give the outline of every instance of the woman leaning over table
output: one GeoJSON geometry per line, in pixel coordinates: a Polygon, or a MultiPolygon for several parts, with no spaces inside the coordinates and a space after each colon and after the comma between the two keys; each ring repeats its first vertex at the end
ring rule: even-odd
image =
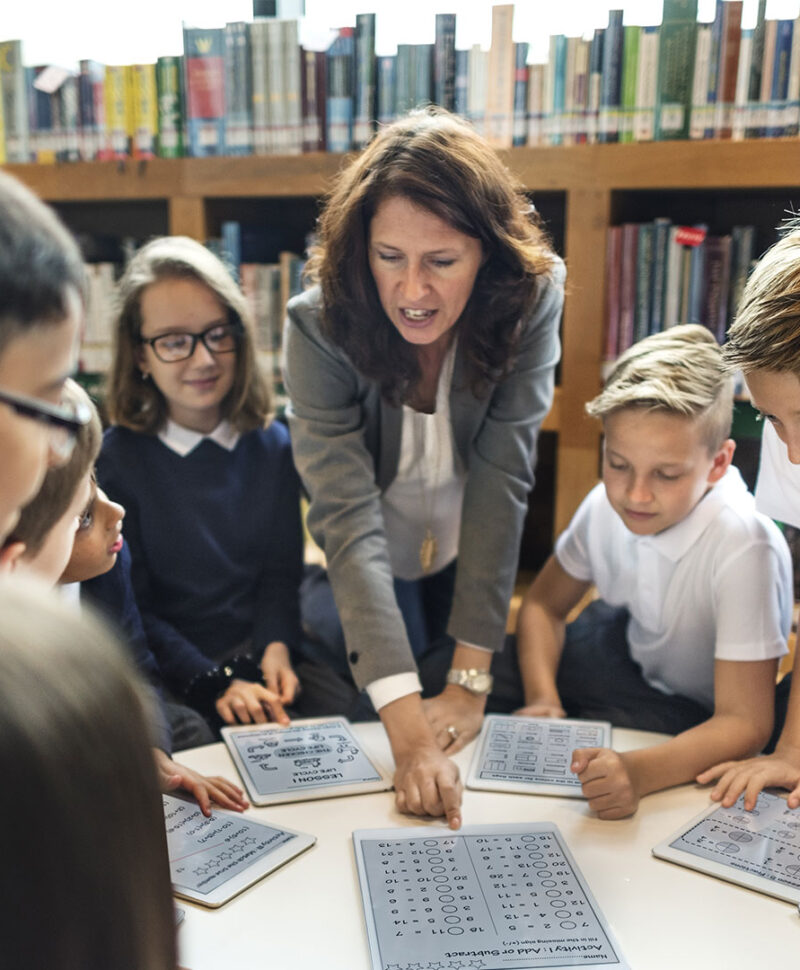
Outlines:
{"type": "Polygon", "coordinates": [[[396,765],[395,784],[398,809],[415,814],[446,815],[451,828],[460,826],[461,782],[448,754],[459,750],[479,731],[491,680],[487,675],[494,651],[502,648],[508,606],[515,579],[521,531],[532,484],[538,429],[550,406],[559,347],[557,332],[563,299],[564,267],[552,250],[525,194],[490,146],[464,121],[439,109],[418,110],[379,131],[368,147],[340,173],[318,223],[319,237],[307,270],[316,286],[289,302],[285,349],[289,415],[296,464],[310,497],[308,526],[326,554],[331,585],[346,641],[324,659],[322,681],[367,692],[387,731],[396,765]],[[443,690],[423,703],[415,657],[424,668],[438,637],[445,632],[450,670],[443,690]]]}

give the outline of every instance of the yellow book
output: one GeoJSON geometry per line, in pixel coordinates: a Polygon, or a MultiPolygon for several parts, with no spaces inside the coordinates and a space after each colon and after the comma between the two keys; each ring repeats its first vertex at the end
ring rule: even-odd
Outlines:
{"type": "Polygon", "coordinates": [[[131,66],[131,92],[133,125],[132,144],[132,155],[137,158],[153,158],[156,154],[156,144],[158,129],[158,109],[156,83],[156,64],[136,64],[131,66]]]}
{"type": "Polygon", "coordinates": [[[105,71],[105,83],[104,87],[106,118],[106,135],[110,158],[123,159],[130,156],[130,139],[133,127],[131,114],[132,102],[130,90],[131,73],[129,66],[115,65],[107,65],[105,71]]]}

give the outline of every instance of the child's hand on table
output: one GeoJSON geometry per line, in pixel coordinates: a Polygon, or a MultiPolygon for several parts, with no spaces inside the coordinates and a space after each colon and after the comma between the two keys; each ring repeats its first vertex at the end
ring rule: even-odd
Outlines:
{"type": "Polygon", "coordinates": [[[602,819],[610,820],[624,818],[634,814],[638,808],[639,796],[623,755],[606,748],[585,748],[575,750],[572,757],[571,770],[580,780],[584,796],[588,799],[589,807],[602,819]]]}
{"type": "Polygon", "coordinates": [[[228,724],[243,723],[264,723],[271,721],[288,726],[290,720],[284,709],[280,698],[276,693],[259,683],[234,678],[225,692],[216,702],[216,709],[221,718],[228,724]]]}
{"type": "Polygon", "coordinates": [[[286,644],[279,641],[271,642],[266,648],[260,664],[267,688],[277,695],[283,705],[291,704],[297,695],[300,684],[299,680],[292,667],[289,650],[286,644]]]}
{"type": "Polygon", "coordinates": [[[744,808],[749,811],[755,807],[758,795],[763,788],[773,786],[789,789],[788,807],[793,809],[800,806],[800,749],[778,744],[773,754],[740,761],[729,761],[715,765],[698,775],[696,779],[700,784],[708,784],[718,778],[717,784],[709,795],[714,801],[718,801],[725,807],[730,807],[744,791],[745,795],[744,808]]]}
{"type": "Polygon", "coordinates": [[[181,788],[195,796],[203,815],[211,816],[211,803],[213,802],[223,808],[241,812],[250,806],[242,790],[227,780],[218,776],[206,777],[183,765],[176,763],[161,749],[153,748],[160,790],[166,794],[181,788]]]}

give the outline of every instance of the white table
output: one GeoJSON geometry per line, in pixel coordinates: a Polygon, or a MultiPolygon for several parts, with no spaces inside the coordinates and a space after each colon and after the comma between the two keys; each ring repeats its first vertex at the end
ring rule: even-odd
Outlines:
{"type": "MultiPolygon", "coordinates": [[[[796,966],[800,957],[800,916],[793,905],[651,857],[651,848],[709,805],[707,789],[686,785],[646,797],[634,818],[609,823],[593,817],[583,800],[471,791],[464,791],[463,824],[553,821],[558,826],[633,970],[771,970],[796,966]]],[[[370,963],[351,837],[353,829],[441,825],[441,821],[420,820],[396,812],[393,791],[248,810],[256,818],[316,835],[317,845],[216,911],[178,900],[186,915],[179,931],[180,964],[190,970],[253,970],[260,967],[289,970],[369,970],[370,963]]],[[[178,753],[176,759],[206,774],[218,774],[240,782],[224,745],[220,743],[178,753]]],[[[392,764],[387,738],[380,723],[353,726],[364,745],[388,766],[392,764]]],[[[656,742],[661,736],[617,729],[613,746],[624,751],[656,742]]],[[[472,744],[455,757],[465,778],[472,752],[472,744]]]]}

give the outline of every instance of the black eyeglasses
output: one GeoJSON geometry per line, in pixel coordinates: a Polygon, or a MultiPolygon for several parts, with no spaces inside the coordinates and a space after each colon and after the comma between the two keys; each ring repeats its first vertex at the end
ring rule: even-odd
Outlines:
{"type": "Polygon", "coordinates": [[[194,354],[198,341],[202,342],[206,349],[213,354],[231,353],[236,350],[244,329],[239,321],[215,324],[200,333],[179,332],[162,334],[151,338],[140,337],[140,343],[149,345],[160,360],[166,363],[178,362],[188,359],[194,354]]]}
{"type": "Polygon", "coordinates": [[[78,432],[91,420],[91,409],[84,403],[55,405],[30,397],[0,390],[0,402],[9,406],[19,415],[47,425],[51,450],[59,460],[66,461],[72,453],[78,432]]]}

